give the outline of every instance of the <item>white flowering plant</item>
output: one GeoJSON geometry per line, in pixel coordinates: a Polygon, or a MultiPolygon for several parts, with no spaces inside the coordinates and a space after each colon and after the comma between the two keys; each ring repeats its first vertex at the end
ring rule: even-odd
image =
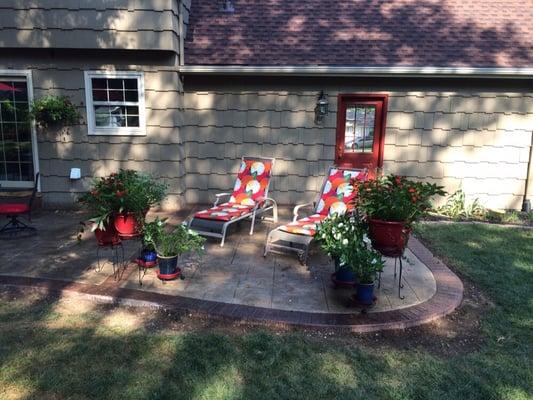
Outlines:
{"type": "Polygon", "coordinates": [[[339,259],[339,265],[345,265],[354,271],[358,281],[361,283],[374,283],[378,273],[383,269],[384,263],[382,256],[370,246],[370,242],[367,236],[368,228],[363,218],[356,213],[353,212],[340,215],[333,215],[328,217],[318,225],[317,232],[315,237],[320,243],[323,250],[332,257],[339,259]]]}
{"type": "Polygon", "coordinates": [[[356,230],[362,229],[362,222],[354,214],[341,214],[343,215],[335,214],[331,215],[319,224],[318,224],[315,236],[324,252],[325,252],[333,258],[339,258],[342,250],[342,247],[348,245],[349,237],[354,235],[356,230]]]}

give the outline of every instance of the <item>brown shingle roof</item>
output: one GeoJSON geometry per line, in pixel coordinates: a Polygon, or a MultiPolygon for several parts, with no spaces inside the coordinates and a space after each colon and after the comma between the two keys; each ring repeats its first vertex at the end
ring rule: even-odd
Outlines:
{"type": "Polygon", "coordinates": [[[193,0],[186,44],[185,61],[189,65],[313,65],[352,66],[458,66],[481,67],[533,67],[533,0],[234,0],[235,13],[221,12],[222,0],[193,0]]]}

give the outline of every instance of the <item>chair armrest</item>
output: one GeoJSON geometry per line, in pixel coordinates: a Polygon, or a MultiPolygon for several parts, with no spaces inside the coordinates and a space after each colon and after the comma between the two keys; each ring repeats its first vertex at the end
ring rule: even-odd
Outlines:
{"type": "Polygon", "coordinates": [[[254,208],[258,208],[266,203],[270,202],[272,205],[276,205],[277,204],[275,200],[269,197],[260,197],[256,199],[256,203],[254,208]]]}
{"type": "Polygon", "coordinates": [[[293,212],[293,222],[297,220],[299,216],[298,214],[300,209],[306,207],[313,206],[313,207],[315,206],[315,202],[309,202],[307,203],[299,204],[294,207],[293,212]]]}
{"type": "Polygon", "coordinates": [[[219,193],[215,194],[216,199],[213,205],[214,206],[216,206],[219,202],[222,197],[227,196],[231,196],[232,194],[233,193],[225,192],[223,193],[219,193]]]}

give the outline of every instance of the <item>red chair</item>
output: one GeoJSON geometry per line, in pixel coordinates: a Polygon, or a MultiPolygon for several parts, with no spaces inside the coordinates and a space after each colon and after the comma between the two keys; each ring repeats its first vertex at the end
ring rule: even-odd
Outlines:
{"type": "Polygon", "coordinates": [[[37,190],[39,178],[39,173],[36,173],[34,185],[31,196],[28,201],[22,202],[0,204],[0,215],[4,215],[10,220],[0,230],[0,235],[12,237],[16,236],[20,233],[29,233],[31,234],[36,232],[36,228],[28,225],[21,221],[19,217],[26,216],[31,223],[31,213],[33,202],[35,198],[37,190]]]}

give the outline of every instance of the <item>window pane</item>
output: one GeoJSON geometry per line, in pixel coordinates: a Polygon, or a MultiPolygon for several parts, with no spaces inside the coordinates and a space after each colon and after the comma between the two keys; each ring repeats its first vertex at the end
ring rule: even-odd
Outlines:
{"type": "Polygon", "coordinates": [[[110,122],[111,126],[116,127],[122,127],[126,126],[125,109],[125,107],[121,107],[117,106],[118,107],[111,107],[110,114],[111,112],[111,117],[110,122]]]}
{"type": "Polygon", "coordinates": [[[107,79],[103,78],[92,78],[91,80],[93,90],[94,89],[107,89],[107,79]]]}
{"type": "Polygon", "coordinates": [[[5,80],[0,80],[0,101],[7,100],[14,100],[14,92],[13,94],[14,89],[12,85],[12,82],[5,80]]]}
{"type": "Polygon", "coordinates": [[[23,161],[32,161],[32,149],[31,142],[20,142],[19,144],[19,148],[20,160],[23,161]]]}
{"type": "Polygon", "coordinates": [[[138,89],[137,84],[137,78],[132,78],[134,79],[124,79],[124,88],[127,89],[132,90],[136,90],[138,89]]]}
{"type": "Polygon", "coordinates": [[[27,101],[28,99],[27,90],[27,86],[26,82],[22,82],[18,81],[20,82],[13,82],[14,91],[15,101],[27,101]]]}
{"type": "Polygon", "coordinates": [[[126,109],[126,113],[129,115],[137,115],[139,114],[139,110],[137,106],[127,106],[126,109]]]}
{"type": "Polygon", "coordinates": [[[97,106],[93,109],[95,109],[95,125],[98,127],[105,127],[110,126],[110,120],[109,107],[107,106],[97,106]]]}
{"type": "Polygon", "coordinates": [[[30,125],[27,121],[26,123],[18,123],[16,127],[17,128],[17,132],[18,140],[21,141],[25,141],[30,142],[31,140],[31,129],[30,125]]]}
{"type": "Polygon", "coordinates": [[[10,162],[6,163],[6,180],[13,181],[17,181],[21,180],[19,164],[18,162],[14,163],[13,162],[10,162]]]}
{"type": "Polygon", "coordinates": [[[123,102],[124,100],[124,92],[122,91],[114,90],[110,90],[109,93],[109,101],[116,101],[123,102]]]}
{"type": "Polygon", "coordinates": [[[93,90],[92,93],[93,97],[93,101],[106,101],[108,100],[107,95],[107,91],[105,90],[93,90]]]}
{"type": "Polygon", "coordinates": [[[4,141],[12,141],[16,140],[16,124],[14,123],[2,123],[2,136],[4,141]]]}
{"type": "Polygon", "coordinates": [[[123,80],[121,79],[108,79],[108,88],[111,89],[118,89],[122,90],[123,88],[123,80]]]}
{"type": "Polygon", "coordinates": [[[373,137],[375,125],[375,106],[371,105],[354,105],[347,107],[346,112],[345,148],[345,152],[367,153],[372,152],[373,144],[373,137]]]}
{"type": "Polygon", "coordinates": [[[8,141],[10,142],[4,142],[4,148],[5,160],[7,161],[11,161],[15,162],[19,161],[18,146],[17,142],[12,141],[8,141]]]}
{"type": "Polygon", "coordinates": [[[125,94],[125,100],[129,102],[137,102],[138,100],[138,92],[136,91],[126,91],[125,94]]]}
{"type": "Polygon", "coordinates": [[[1,111],[1,117],[0,117],[3,122],[14,122],[15,120],[15,107],[14,102],[8,100],[4,100],[0,105],[1,111]]]}
{"type": "Polygon", "coordinates": [[[139,117],[137,116],[128,116],[127,119],[127,126],[130,127],[139,127],[139,117]]]}
{"type": "Polygon", "coordinates": [[[35,179],[34,177],[33,164],[30,162],[23,162],[25,163],[21,163],[20,167],[21,171],[21,180],[31,181],[35,179]]]}

